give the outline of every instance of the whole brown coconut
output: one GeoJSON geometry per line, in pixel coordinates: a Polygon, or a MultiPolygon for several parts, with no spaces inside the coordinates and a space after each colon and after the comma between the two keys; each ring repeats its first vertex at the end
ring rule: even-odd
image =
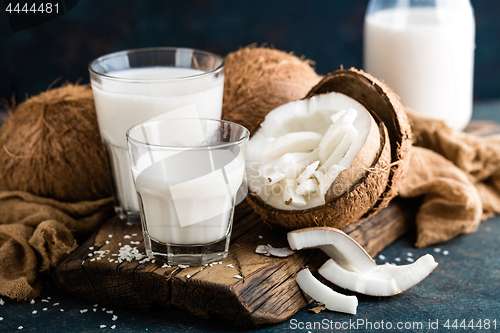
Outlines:
{"type": "Polygon", "coordinates": [[[324,77],[307,95],[307,97],[319,94],[331,92],[339,92],[353,98],[361,103],[370,111],[375,114],[380,118],[387,128],[391,145],[391,165],[389,178],[386,189],[373,208],[372,213],[387,206],[390,201],[398,194],[399,188],[409,167],[409,158],[407,158],[412,145],[412,135],[410,122],[397,94],[396,94],[387,85],[364,71],[352,68],[348,70],[338,70],[331,73],[324,77]]]}
{"type": "Polygon", "coordinates": [[[99,132],[92,91],[87,87],[69,84],[62,87],[46,91],[23,102],[14,110],[12,116],[5,121],[0,134],[0,187],[9,190],[21,190],[67,202],[98,199],[112,195],[111,184],[108,167],[99,132]]]}
{"type": "Polygon", "coordinates": [[[321,77],[316,74],[309,61],[301,59],[289,53],[274,49],[259,47],[246,47],[228,54],[225,58],[225,76],[222,115],[222,119],[238,123],[246,127],[252,132],[263,120],[270,111],[283,104],[302,98],[320,81],[321,77]]]}

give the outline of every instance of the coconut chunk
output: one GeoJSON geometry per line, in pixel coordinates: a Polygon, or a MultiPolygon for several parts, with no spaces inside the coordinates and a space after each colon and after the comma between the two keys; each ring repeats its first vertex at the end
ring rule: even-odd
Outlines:
{"type": "Polygon", "coordinates": [[[319,145],[319,156],[322,163],[324,163],[333,152],[337,146],[338,146],[348,127],[348,126],[353,124],[357,116],[357,111],[351,108],[347,110],[343,110],[335,114],[330,117],[333,123],[325,134],[322,140],[319,145]]]}
{"type": "Polygon", "coordinates": [[[323,164],[324,168],[328,169],[335,164],[338,164],[343,157],[344,157],[351,146],[358,136],[358,130],[352,125],[348,125],[341,140],[340,141],[328,158],[323,164]]]}
{"type": "Polygon", "coordinates": [[[313,173],[315,177],[318,181],[318,182],[322,182],[321,181],[325,175],[322,171],[318,170],[315,170],[317,171],[313,171],[315,172],[313,173]]]}
{"type": "Polygon", "coordinates": [[[297,181],[300,185],[301,184],[305,181],[313,176],[314,172],[317,168],[319,165],[320,161],[315,161],[315,162],[307,166],[303,172],[297,177],[297,181]]]}
{"type": "Polygon", "coordinates": [[[268,163],[274,161],[283,155],[290,152],[304,152],[313,150],[318,146],[323,136],[319,133],[307,131],[300,132],[294,132],[286,134],[277,138],[273,141],[263,147],[262,152],[261,163],[268,163]]]}
{"type": "Polygon", "coordinates": [[[296,281],[302,291],[317,301],[323,303],[328,310],[352,314],[356,314],[358,301],[356,296],[349,296],[338,293],[322,283],[314,277],[308,268],[302,270],[297,274],[296,281]]]}
{"type": "Polygon", "coordinates": [[[284,172],[286,166],[290,164],[307,164],[306,160],[311,154],[311,152],[301,152],[297,153],[286,153],[273,163],[273,168],[274,170],[284,172]]]}
{"type": "Polygon", "coordinates": [[[398,294],[412,287],[420,282],[432,272],[438,265],[430,254],[424,255],[412,264],[398,266],[390,264],[377,265],[363,248],[349,236],[338,229],[325,227],[314,227],[289,232],[287,236],[291,250],[298,250],[308,248],[319,248],[331,257],[319,270],[320,274],[333,283],[345,289],[373,296],[389,296],[398,294]]]}
{"type": "Polygon", "coordinates": [[[275,169],[271,166],[273,165],[266,164],[259,167],[258,171],[261,176],[269,182],[269,185],[273,185],[278,182],[285,178],[286,178],[286,174],[282,172],[274,170],[275,169]]]}
{"type": "Polygon", "coordinates": [[[327,227],[311,227],[292,231],[287,234],[287,238],[291,249],[296,250],[312,248],[319,248],[335,261],[341,267],[349,271],[363,273],[373,270],[377,265],[366,251],[359,244],[346,234],[339,229],[327,227]]]}
{"type": "Polygon", "coordinates": [[[342,171],[346,170],[346,167],[336,164],[329,168],[325,173],[322,178],[320,182],[319,190],[320,194],[324,196],[330,189],[331,187],[333,192],[337,194],[337,197],[346,191],[343,187],[337,188],[339,186],[334,186],[332,189],[332,182],[339,176],[342,171]]]}
{"type": "Polygon", "coordinates": [[[267,245],[258,245],[255,251],[256,253],[261,254],[268,256],[281,257],[281,258],[290,256],[294,254],[294,253],[291,249],[287,247],[279,248],[275,248],[269,244],[267,245]]]}
{"type": "Polygon", "coordinates": [[[347,270],[339,266],[334,260],[330,259],[319,269],[319,273],[328,280],[337,285],[345,289],[368,295],[377,296],[390,296],[398,294],[412,287],[420,282],[430,274],[438,265],[431,254],[426,254],[411,264],[398,266],[387,263],[383,265],[378,265],[371,270],[361,273],[347,270]]]}
{"type": "Polygon", "coordinates": [[[296,179],[289,179],[287,178],[282,181],[284,186],[283,191],[283,199],[286,205],[290,205],[294,207],[302,207],[306,205],[306,201],[302,195],[295,194],[298,187],[298,183],[297,183],[296,179]]]}
{"type": "Polygon", "coordinates": [[[315,194],[318,190],[318,181],[315,179],[307,179],[307,180],[301,183],[297,188],[295,192],[298,195],[306,196],[315,194]]]}

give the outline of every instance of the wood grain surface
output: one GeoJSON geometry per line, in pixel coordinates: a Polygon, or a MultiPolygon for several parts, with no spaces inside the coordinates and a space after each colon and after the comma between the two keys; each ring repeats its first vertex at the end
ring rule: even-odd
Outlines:
{"type": "MultiPolygon", "coordinates": [[[[53,279],[60,289],[73,295],[96,303],[145,309],[177,307],[184,309],[200,317],[218,317],[242,326],[259,326],[283,322],[308,304],[309,300],[305,298],[295,282],[295,274],[306,265],[314,271],[328,259],[320,250],[308,250],[298,251],[288,258],[269,257],[255,253],[256,246],[269,244],[275,247],[288,246],[286,239],[286,230],[267,225],[245,202],[237,206],[228,258],[212,266],[180,268],[176,266],[166,267],[160,262],[141,263],[137,260],[120,263],[116,261],[120,247],[128,244],[145,253],[140,224],[127,223],[116,218],[106,223],[55,270],[53,279]],[[235,278],[237,274],[243,279],[235,278]]],[[[356,240],[373,256],[390,244],[413,227],[415,202],[398,199],[374,216],[349,225],[343,230],[356,240]]]]}

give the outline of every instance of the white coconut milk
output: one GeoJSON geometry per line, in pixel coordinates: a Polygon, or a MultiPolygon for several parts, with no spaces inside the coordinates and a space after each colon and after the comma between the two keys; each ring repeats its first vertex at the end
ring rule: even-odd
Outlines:
{"type": "MultiPolygon", "coordinates": [[[[117,195],[122,207],[128,210],[138,212],[139,206],[129,163],[126,135],[126,131],[131,127],[159,116],[169,117],[169,111],[190,105],[195,105],[199,117],[203,118],[220,119],[222,106],[223,82],[223,74],[216,78],[212,76],[199,77],[203,72],[195,69],[167,67],[150,67],[106,73],[110,76],[128,80],[116,80],[110,79],[92,83],[99,125],[102,138],[106,144],[111,161],[117,195]],[[183,78],[178,80],[164,80],[173,78],[183,78]]],[[[195,117],[191,114],[172,114],[172,117],[195,117]]]]}
{"type": "MultiPolygon", "coordinates": [[[[221,168],[216,169],[212,166],[208,166],[209,172],[193,179],[182,170],[185,166],[176,169],[172,167],[172,152],[156,152],[144,154],[140,157],[136,167],[132,168],[137,190],[142,200],[143,210],[149,236],[156,241],[171,244],[205,244],[219,240],[226,236],[232,218],[234,201],[236,193],[241,184],[244,173],[244,158],[242,153],[236,156],[229,150],[217,150],[209,151],[191,151],[190,161],[204,161],[203,154],[210,153],[212,161],[222,160],[231,161],[221,168]],[[151,165],[151,158],[156,159],[151,165]]],[[[198,164],[196,167],[199,171],[203,166],[198,164]]]]}
{"type": "Polygon", "coordinates": [[[471,118],[473,98],[473,70],[475,25],[470,6],[459,10],[446,10],[428,7],[412,8],[399,8],[377,11],[365,17],[364,38],[364,64],[365,70],[388,84],[401,98],[403,104],[425,115],[446,121],[448,125],[456,129],[463,129],[471,118]]]}

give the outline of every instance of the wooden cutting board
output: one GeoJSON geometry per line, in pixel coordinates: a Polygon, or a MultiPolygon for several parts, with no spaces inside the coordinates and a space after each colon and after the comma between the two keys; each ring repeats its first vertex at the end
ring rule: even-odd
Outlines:
{"type": "MultiPolygon", "coordinates": [[[[319,250],[297,251],[293,256],[285,258],[266,257],[255,253],[256,246],[269,244],[275,247],[287,246],[286,230],[267,225],[246,203],[242,203],[236,209],[229,256],[219,264],[206,267],[191,267],[182,269],[178,267],[162,267],[162,263],[141,263],[137,261],[118,263],[108,261],[115,259],[120,247],[128,244],[144,253],[140,224],[130,224],[115,218],[106,223],[55,270],[54,281],[60,288],[77,297],[86,299],[92,302],[143,309],[163,307],[168,308],[176,307],[184,309],[200,317],[219,317],[239,325],[254,326],[279,323],[288,319],[309,303],[295,282],[295,274],[306,265],[312,270],[319,268],[328,258],[319,250]],[[97,250],[104,253],[100,260],[93,252],[97,250]],[[238,274],[242,279],[234,278],[238,274]]],[[[414,227],[414,218],[419,201],[396,198],[384,209],[374,216],[349,225],[343,230],[362,245],[373,256],[392,243],[399,237],[414,227]]],[[[500,133],[500,124],[489,121],[473,121],[465,131],[481,136],[487,136],[500,133]]]]}
{"type": "MultiPolygon", "coordinates": [[[[286,230],[269,226],[244,202],[237,207],[228,258],[217,264],[205,267],[190,267],[182,269],[177,266],[163,267],[162,263],[141,263],[137,261],[118,263],[109,259],[115,259],[121,246],[128,244],[145,253],[140,224],[127,223],[115,218],[106,223],[55,270],[53,280],[63,290],[75,296],[96,303],[144,309],[163,307],[175,307],[184,309],[200,317],[219,317],[239,325],[254,326],[279,323],[288,319],[308,303],[295,281],[295,275],[305,265],[314,270],[318,268],[328,259],[320,250],[299,251],[287,258],[269,257],[255,253],[256,246],[269,244],[275,247],[287,247],[286,230]],[[101,256],[93,251],[103,251],[101,256]],[[235,278],[237,274],[243,279],[235,278]]],[[[343,230],[362,245],[372,257],[413,227],[413,222],[415,202],[397,198],[387,207],[374,216],[349,225],[343,230]]]]}

